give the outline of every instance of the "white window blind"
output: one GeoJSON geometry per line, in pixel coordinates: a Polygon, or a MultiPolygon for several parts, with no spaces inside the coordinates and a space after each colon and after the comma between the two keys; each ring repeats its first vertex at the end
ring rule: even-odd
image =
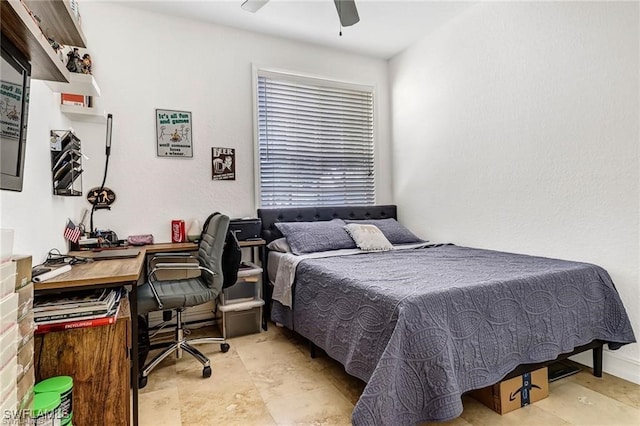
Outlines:
{"type": "Polygon", "coordinates": [[[270,206],[369,205],[375,203],[373,125],[373,91],[321,84],[316,79],[308,82],[298,79],[258,75],[258,124],[261,206],[270,206]]]}

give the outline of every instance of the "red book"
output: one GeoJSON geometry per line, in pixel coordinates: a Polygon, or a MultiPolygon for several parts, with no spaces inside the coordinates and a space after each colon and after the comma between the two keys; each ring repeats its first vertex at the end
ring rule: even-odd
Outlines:
{"type": "Polygon", "coordinates": [[[79,328],[83,328],[100,326],[112,324],[117,320],[117,315],[112,316],[83,320],[79,320],[64,322],[45,324],[38,324],[35,333],[37,334],[41,334],[58,331],[62,331],[79,328]]]}
{"type": "Polygon", "coordinates": [[[80,328],[94,327],[99,326],[114,324],[118,318],[118,314],[120,313],[121,306],[119,305],[117,311],[112,315],[103,317],[80,319],[68,321],[55,322],[42,324],[36,323],[36,327],[35,334],[41,334],[58,331],[62,331],[80,328]]]}

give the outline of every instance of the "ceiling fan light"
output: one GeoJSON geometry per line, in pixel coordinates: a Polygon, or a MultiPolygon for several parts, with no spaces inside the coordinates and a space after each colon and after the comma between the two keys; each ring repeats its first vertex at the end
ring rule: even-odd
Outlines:
{"type": "Polygon", "coordinates": [[[269,0],[246,0],[242,3],[241,8],[244,10],[254,13],[264,6],[269,0]]]}

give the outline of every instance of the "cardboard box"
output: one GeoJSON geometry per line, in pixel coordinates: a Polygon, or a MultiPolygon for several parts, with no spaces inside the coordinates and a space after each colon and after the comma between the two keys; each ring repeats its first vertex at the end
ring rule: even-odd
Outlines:
{"type": "Polygon", "coordinates": [[[17,387],[17,398],[18,406],[22,407],[32,398],[33,394],[33,390],[35,383],[35,374],[33,366],[27,370],[27,372],[18,380],[17,387]]]}
{"type": "Polygon", "coordinates": [[[485,388],[472,391],[470,395],[498,413],[503,414],[507,413],[545,398],[549,395],[548,375],[547,366],[529,373],[526,373],[521,376],[506,380],[485,388]]]}
{"type": "Polygon", "coordinates": [[[18,324],[13,324],[7,329],[0,333],[0,368],[7,364],[12,357],[17,353],[18,343],[18,324]]]}
{"type": "Polygon", "coordinates": [[[33,283],[29,282],[29,284],[17,290],[18,296],[18,311],[17,315],[19,319],[23,317],[32,311],[34,298],[33,283]]]}
{"type": "Polygon", "coordinates": [[[18,350],[31,339],[33,338],[36,327],[34,319],[34,315],[32,311],[26,315],[18,319],[18,350]]]}
{"type": "Polygon", "coordinates": [[[13,256],[12,260],[16,265],[16,274],[15,289],[17,290],[31,283],[32,277],[31,273],[32,269],[32,256],[13,256]]]}
{"type": "Polygon", "coordinates": [[[3,298],[14,291],[15,288],[16,266],[14,262],[5,262],[0,264],[0,298],[3,298]]]}
{"type": "Polygon", "coordinates": [[[17,322],[18,293],[10,293],[10,294],[1,299],[0,300],[0,333],[3,332],[17,322]]]}
{"type": "Polygon", "coordinates": [[[17,354],[17,379],[18,381],[30,370],[33,365],[34,355],[34,338],[31,338],[28,342],[24,344],[17,354]]]}

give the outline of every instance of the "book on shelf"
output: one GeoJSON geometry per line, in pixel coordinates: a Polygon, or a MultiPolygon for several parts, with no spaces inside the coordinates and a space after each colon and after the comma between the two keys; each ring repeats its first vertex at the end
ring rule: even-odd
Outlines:
{"type": "Polygon", "coordinates": [[[76,306],[72,304],[62,308],[34,311],[34,321],[38,324],[46,324],[69,321],[71,320],[94,319],[112,315],[118,307],[122,294],[122,290],[112,290],[112,295],[110,295],[106,304],[102,305],[98,305],[76,306]]]}
{"type": "Polygon", "coordinates": [[[112,307],[121,296],[123,289],[103,289],[101,290],[94,290],[71,293],[64,296],[56,295],[40,297],[35,298],[33,310],[35,316],[45,311],[47,315],[74,312],[88,311],[112,307]]]}
{"type": "Polygon", "coordinates": [[[80,312],[73,312],[51,315],[40,315],[36,316],[34,313],[34,321],[37,323],[46,323],[57,322],[75,319],[90,318],[94,318],[106,316],[112,311],[105,309],[101,309],[97,310],[88,311],[80,312]]]}
{"type": "Polygon", "coordinates": [[[61,93],[61,104],[65,105],[69,105],[80,106],[82,107],[86,106],[86,100],[84,95],[78,94],[65,93],[61,93]]]}
{"type": "Polygon", "coordinates": [[[114,312],[106,316],[101,316],[78,319],[67,321],[61,321],[46,323],[36,323],[36,334],[41,334],[51,332],[82,328],[94,327],[113,324],[116,322],[124,309],[123,304],[129,303],[124,298],[118,305],[114,312]]]}

